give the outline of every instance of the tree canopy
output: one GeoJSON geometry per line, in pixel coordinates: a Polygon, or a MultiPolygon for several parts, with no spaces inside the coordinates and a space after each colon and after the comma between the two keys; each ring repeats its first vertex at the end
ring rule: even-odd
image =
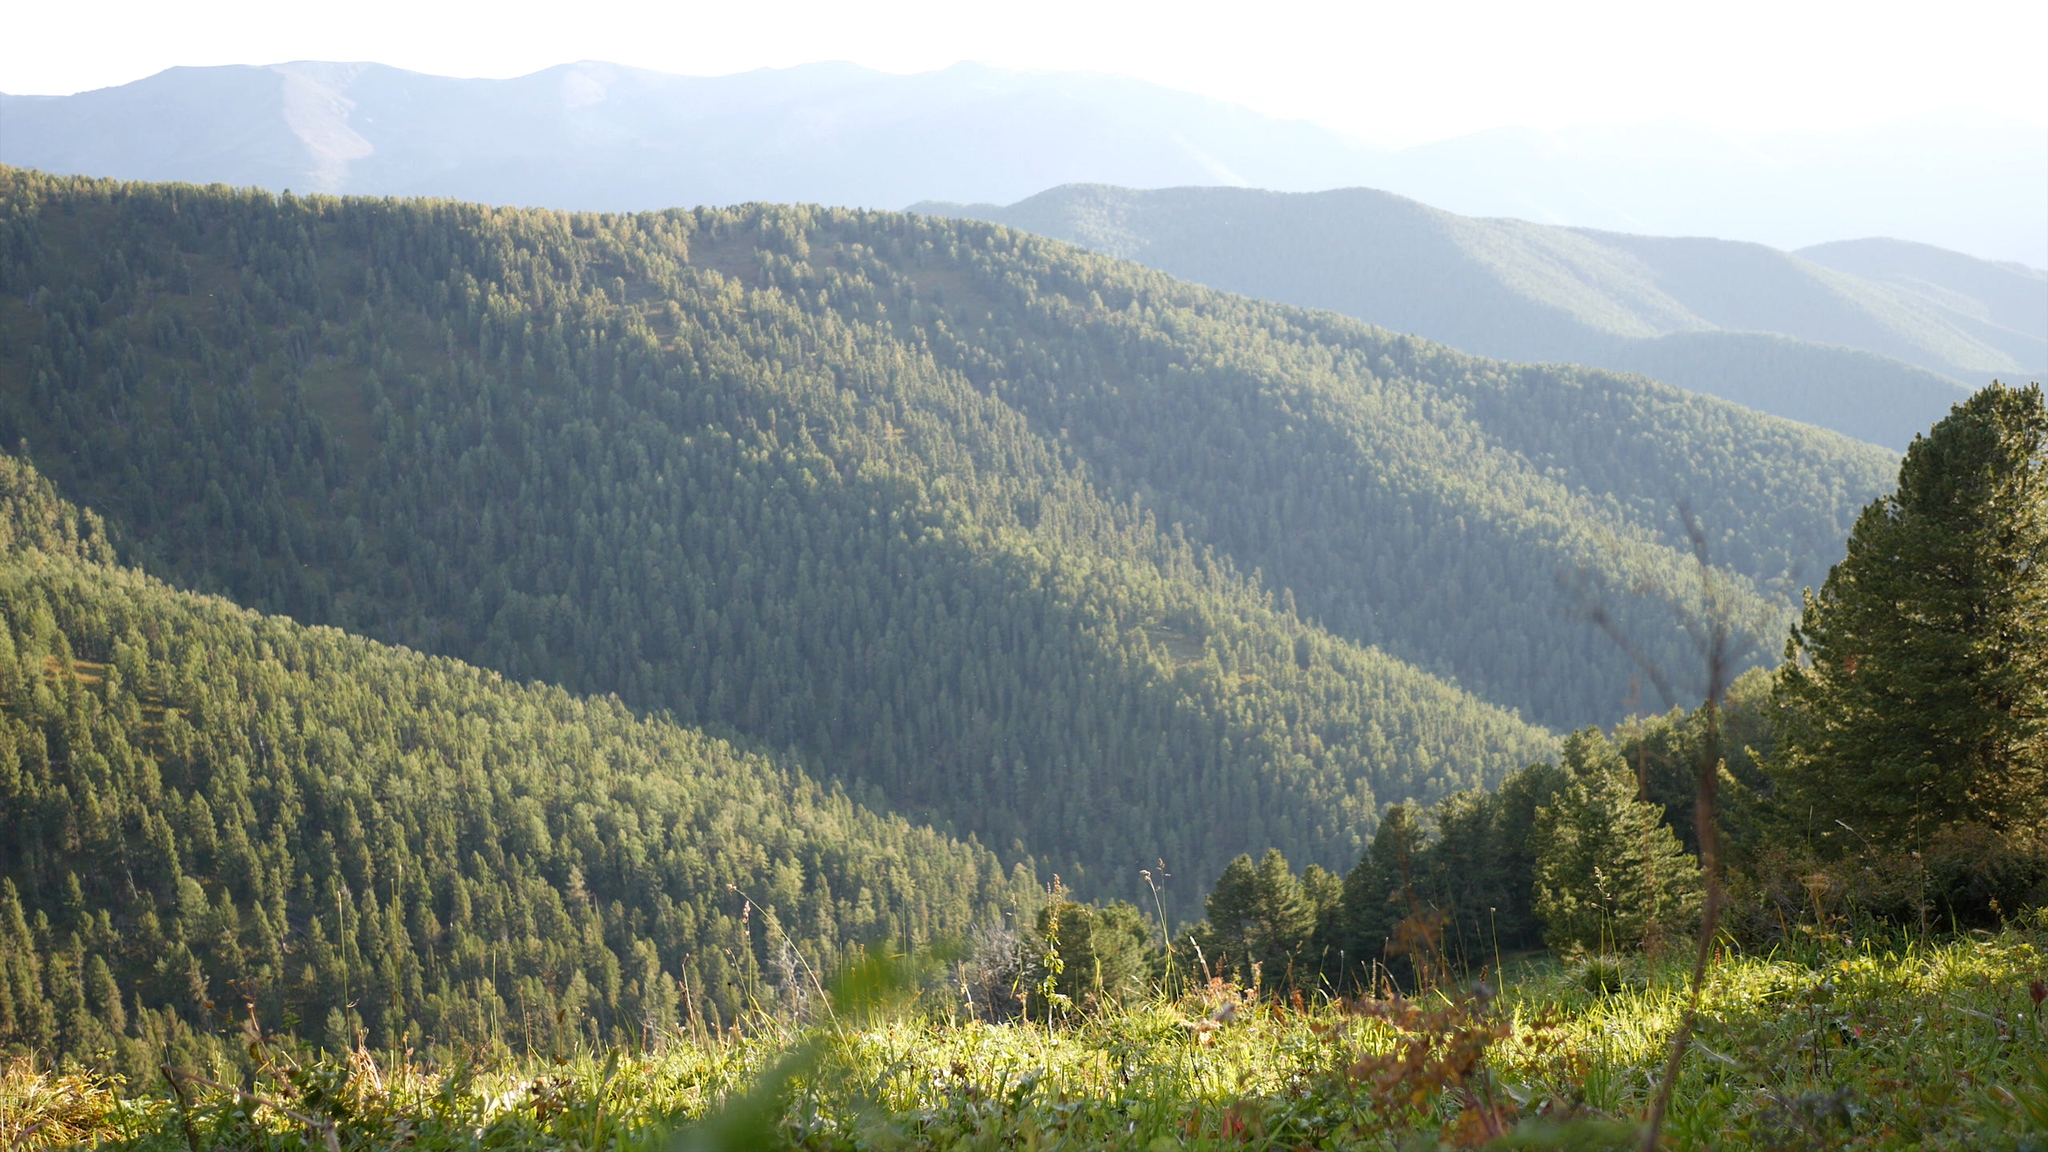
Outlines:
{"type": "Polygon", "coordinates": [[[1490,783],[1552,748],[1548,731],[1626,713],[1633,669],[1582,616],[1596,602],[1654,654],[1677,660],[1672,612],[1695,588],[1674,497],[1690,494],[1755,636],[1780,628],[1779,594],[1831,559],[1848,516],[1882,478],[1828,437],[1637,379],[1477,360],[1333,316],[1249,302],[998,227],[893,214],[777,207],[603,216],[72,180],[9,171],[0,200],[0,443],[21,441],[65,491],[103,512],[126,557],[175,584],[655,711],[794,755],[865,802],[976,835],[1008,858],[1048,861],[1081,892],[1138,894],[1137,869],[1164,856],[1182,875],[1214,875],[1232,855],[1278,846],[1299,862],[1348,867],[1385,804],[1490,783]]]}
{"type": "Polygon", "coordinates": [[[0,1048],[101,1059],[145,1078],[166,1045],[203,1064],[217,1031],[252,1010],[265,1028],[292,1028],[331,1048],[557,1050],[592,1042],[638,1044],[684,1028],[713,1030],[799,989],[795,971],[826,969],[860,945],[913,946],[1033,909],[1038,888],[1028,870],[1008,872],[987,849],[867,809],[788,762],[558,688],[514,685],[493,672],[251,612],[107,564],[92,518],[63,503],[28,467],[0,458],[0,650],[0,1048]]]}
{"type": "Polygon", "coordinates": [[[1858,519],[1844,559],[1807,603],[1787,645],[1778,698],[1785,712],[1776,765],[1780,812],[1825,851],[1835,854],[1867,844],[1893,853],[1917,850],[1942,828],[1960,825],[2036,830],[2048,823],[2048,419],[2039,385],[2017,388],[1994,384],[1971,397],[1911,446],[1902,462],[1896,491],[1872,503],[1858,519]]]}

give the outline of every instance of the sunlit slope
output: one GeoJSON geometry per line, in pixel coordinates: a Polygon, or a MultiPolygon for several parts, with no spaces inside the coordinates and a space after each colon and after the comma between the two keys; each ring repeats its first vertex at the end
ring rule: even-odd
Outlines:
{"type": "Polygon", "coordinates": [[[1033,878],[1007,874],[989,850],[866,809],[768,758],[602,700],[509,683],[493,672],[247,611],[108,564],[104,530],[13,457],[0,456],[0,972],[0,1045],[85,1055],[149,1034],[177,1043],[188,1026],[210,1032],[249,1003],[265,1022],[344,1049],[360,1034],[380,1049],[503,1043],[515,1048],[640,1041],[644,1027],[730,1020],[756,996],[775,996],[775,962],[828,965],[862,943],[906,944],[969,931],[1032,900],[1033,878]]]}
{"type": "MultiPolygon", "coordinates": [[[[1581,579],[1681,596],[1694,582],[1676,525],[1679,502],[1690,502],[1716,541],[1713,554],[1755,583],[1793,590],[1825,573],[1853,512],[1884,482],[1885,454],[1658,386],[1595,373],[1502,367],[1337,319],[1246,302],[1113,262],[976,226],[866,215],[757,210],[650,218],[578,239],[561,217],[482,212],[435,226],[465,241],[520,223],[519,260],[592,261],[603,248],[674,262],[658,276],[614,256],[618,285],[583,284],[580,299],[617,324],[638,316],[653,343],[606,353],[603,419],[622,421],[705,462],[741,433],[784,454],[815,449],[842,478],[829,488],[795,484],[790,498],[887,509],[899,495],[861,486],[916,480],[919,500],[973,508],[976,528],[993,533],[1007,520],[1062,556],[1166,548],[1130,518],[1150,515],[1280,592],[1337,632],[1453,675],[1464,685],[1558,727],[1618,713],[1630,701],[1631,666],[1572,611],[1581,579]]],[[[434,459],[374,426],[378,401],[345,382],[367,356],[395,357],[378,386],[393,409],[451,429],[481,402],[496,426],[475,441],[502,455],[510,435],[566,438],[588,403],[524,381],[529,355],[537,385],[573,353],[511,302],[505,338],[466,315],[440,334],[448,304],[413,302],[415,331],[386,327],[388,351],[308,357],[299,381],[330,430],[348,429],[399,477],[417,477],[434,459]],[[446,357],[449,336],[485,355],[474,371],[492,382],[391,395],[424,347],[446,357]]],[[[351,612],[395,568],[417,583],[433,577],[402,556],[335,584],[331,560],[302,567],[217,556],[187,570],[224,574],[300,613],[351,612]]],[[[569,653],[595,630],[564,628],[529,673],[614,685],[725,721],[761,704],[725,685],[635,687],[639,659],[569,653]]],[[[470,582],[437,595],[491,603],[460,646],[511,645],[537,661],[528,625],[499,612],[535,609],[470,582]]],[[[1612,605],[1681,676],[1692,661],[1663,609],[1621,597],[1612,605]]],[[[488,526],[446,486],[417,496],[418,515],[452,522],[405,538],[426,542],[488,526]]],[[[375,617],[378,628],[454,629],[459,622],[445,610],[375,617]]],[[[1202,629],[1148,632],[1173,660],[1199,654],[1202,629]]],[[[489,518],[492,531],[568,501],[554,493],[489,518]]],[[[424,209],[361,204],[346,211],[416,227],[424,209]]],[[[523,484],[558,488],[602,482],[523,466],[523,484]]],[[[398,514],[350,508],[366,540],[374,542],[398,514]]],[[[730,516],[731,495],[717,492],[676,508],[730,516]]],[[[742,543],[778,556],[761,523],[742,543]]],[[[450,277],[441,266],[417,270],[427,292],[450,277]]],[[[345,242],[322,258],[337,270],[352,258],[345,242]]],[[[537,461],[577,454],[534,443],[537,461]]],[[[336,270],[338,300],[362,294],[336,270]]],[[[974,542],[952,535],[945,546],[976,555],[974,542]]],[[[292,202],[292,212],[346,213],[292,202]]],[[[398,273],[410,258],[378,258],[398,273]]]]}
{"type": "Polygon", "coordinates": [[[2031,347],[2048,338],[2048,318],[2035,317],[2029,333],[1993,329],[1964,314],[1972,301],[1939,303],[1891,282],[1866,278],[1761,245],[1696,238],[1661,238],[1460,216],[1370,188],[1294,194],[1230,188],[1131,189],[1074,184],[1007,206],[926,204],[916,209],[1000,222],[1134,260],[1209,285],[1272,300],[1331,309],[1483,355],[1643,372],[1676,385],[1899,449],[1963,395],[1963,385],[2037,368],[2031,347]]]}
{"type": "Polygon", "coordinates": [[[1785,597],[1824,574],[1854,512],[1885,480],[1885,453],[1638,379],[1482,361],[1326,314],[1260,304],[984,224],[774,207],[604,218],[409,202],[304,200],[152,186],[53,181],[12,177],[0,431],[112,520],[130,552],[159,573],[260,606],[625,701],[795,752],[866,799],[1050,863],[1070,879],[1114,890],[1157,857],[1209,876],[1234,852],[1278,843],[1295,859],[1347,865],[1380,804],[1487,780],[1551,748],[1547,732],[1652,704],[1633,665],[1584,616],[1603,609],[1681,686],[1699,669],[1676,612],[1699,587],[1678,509],[1691,507],[1731,576],[1731,608],[1773,656],[1785,597]]]}
{"type": "Polygon", "coordinates": [[[13,180],[9,284],[44,284],[33,304],[10,303],[6,434],[24,436],[51,473],[107,510],[134,556],[171,577],[265,607],[656,709],[794,753],[871,803],[941,823],[1098,890],[1135,886],[1137,868],[1162,857],[1203,877],[1237,852],[1276,843],[1335,867],[1349,862],[1383,802],[1481,783],[1552,749],[1550,734],[1399,660],[1304,623],[1206,547],[1157,528],[1149,511],[1097,486],[1061,436],[941,361],[949,294],[965,309],[982,273],[962,254],[917,268],[921,226],[906,216],[825,216],[785,209],[604,219],[423,203],[303,201],[159,187],[50,183],[22,174],[13,180]],[[886,242],[902,272],[873,255],[886,242]]]}

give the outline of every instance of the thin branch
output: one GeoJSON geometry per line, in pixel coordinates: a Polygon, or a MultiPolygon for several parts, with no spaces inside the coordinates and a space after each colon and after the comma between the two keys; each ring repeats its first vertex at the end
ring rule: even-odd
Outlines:
{"type": "Polygon", "coordinates": [[[1722,895],[1720,879],[1718,829],[1715,813],[1721,760],[1720,703],[1727,686],[1730,652],[1725,613],[1720,611],[1705,536],[1688,507],[1680,506],[1692,542],[1702,584],[1702,607],[1709,615],[1701,624],[1707,633],[1703,647],[1708,671],[1707,697],[1702,707],[1704,726],[1701,754],[1696,769],[1696,819],[1706,891],[1687,1006],[1672,1040],[1659,1090],[1645,1122],[1642,1152],[1655,1152],[1696,1020],[1717,932],[1722,895]]]}
{"type": "Polygon", "coordinates": [[[1670,683],[1655,664],[1622,630],[1603,606],[1596,606],[1587,609],[1588,618],[1630,658],[1657,691],[1667,711],[1676,706],[1676,695],[1670,683]]]}

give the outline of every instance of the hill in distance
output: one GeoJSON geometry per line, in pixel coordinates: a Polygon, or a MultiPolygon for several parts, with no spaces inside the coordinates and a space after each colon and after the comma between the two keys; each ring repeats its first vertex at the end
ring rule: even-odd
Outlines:
{"type": "Polygon", "coordinates": [[[1573,362],[1633,372],[1899,449],[1967,392],[1994,377],[2026,378],[2048,364],[2048,276],[1920,245],[1863,240],[1809,250],[1815,258],[1733,241],[1638,236],[1460,216],[1370,188],[1295,194],[1217,187],[1150,190],[1068,185],[1004,207],[926,203],[913,210],[990,220],[1080,244],[1220,288],[1297,305],[1330,309],[1480,354],[1514,359],[1573,362]]]}
{"type": "Polygon", "coordinates": [[[1995,347],[2002,347],[2023,363],[2040,364],[2044,359],[2039,337],[2042,329],[2048,326],[2048,272],[2011,262],[1990,262],[1932,246],[1891,239],[1871,238],[1828,243],[1800,249],[1793,254],[1806,260],[1888,286],[1896,292],[1919,298],[1958,327],[1995,347]],[[2015,336],[2029,340],[2018,344],[2015,336]]]}
{"type": "Polygon", "coordinates": [[[1334,315],[1247,300],[997,225],[896,214],[768,206],[610,216],[64,179],[8,170],[0,203],[0,435],[107,520],[125,558],[181,586],[656,712],[784,755],[863,802],[1057,870],[1084,893],[1134,892],[1140,866],[1208,878],[1236,853],[1278,845],[1296,862],[1348,867],[1385,804],[1486,784],[1555,750],[1555,731],[1656,706],[1627,656],[1586,619],[1597,608],[1688,692],[1700,582],[1680,505],[1705,526],[1725,609],[1768,660],[1798,589],[1823,577],[1855,514],[1895,468],[1884,450],[1630,376],[1481,360],[1334,315]]]}
{"type": "Polygon", "coordinates": [[[371,64],[300,62],[266,67],[174,68],[128,85],[57,98],[3,97],[8,126],[0,161],[58,172],[325,192],[437,196],[583,210],[634,210],[761,200],[891,208],[934,195],[982,197],[997,188],[1019,197],[1053,183],[1107,173],[1133,184],[1264,181],[1291,188],[1339,182],[1356,148],[1326,130],[1123,77],[1073,73],[1026,73],[968,64],[906,77],[833,62],[715,77],[678,76],[596,62],[563,65],[511,80],[459,80],[371,64]]]}
{"type": "Polygon", "coordinates": [[[1456,212],[1630,232],[1734,237],[1790,248],[1856,236],[1893,235],[1995,258],[2048,266],[2048,162],[2039,126],[1963,109],[1833,133],[1732,133],[1677,119],[1625,128],[1499,129],[1394,151],[1367,147],[1326,129],[1121,76],[1007,70],[972,64],[906,76],[829,62],[716,77],[674,76],[597,62],[570,63],[509,80],[453,79],[367,63],[302,63],[174,69],[125,85],[59,97],[0,95],[0,163],[94,176],[259,186],[278,191],[440,196],[578,210],[644,210],[686,205],[774,201],[895,209],[919,200],[1008,203],[1061,183],[1094,182],[1136,187],[1238,185],[1296,191],[1362,186],[1391,190],[1456,212]]]}

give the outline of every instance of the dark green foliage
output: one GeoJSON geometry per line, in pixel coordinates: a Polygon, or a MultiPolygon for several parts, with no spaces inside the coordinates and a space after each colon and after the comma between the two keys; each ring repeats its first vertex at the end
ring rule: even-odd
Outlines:
{"type": "Polygon", "coordinates": [[[1379,966],[1390,959],[1395,926],[1404,918],[1424,912],[1423,901],[1429,894],[1425,831],[1419,825],[1417,809],[1414,805],[1398,804],[1387,809],[1366,852],[1344,876],[1340,900],[1321,933],[1332,948],[1328,964],[1334,982],[1341,988],[1371,987],[1377,984],[1379,966]]]}
{"type": "Polygon", "coordinates": [[[1538,763],[1511,775],[1496,790],[1456,793],[1426,810],[1399,804],[1386,812],[1367,851],[1343,880],[1342,894],[1319,926],[1325,974],[1338,987],[1369,986],[1383,969],[1410,980],[1426,965],[1438,972],[1476,971],[1496,963],[1503,954],[1545,945],[1575,950],[1605,950],[1675,936],[1698,910],[1699,872],[1671,829],[1664,806],[1639,799],[1639,783],[1623,754],[1671,761],[1697,726],[1697,717],[1680,712],[1667,717],[1628,722],[1611,737],[1591,728],[1566,739],[1562,766],[1538,763]]]}
{"type": "MultiPolygon", "coordinates": [[[[93,390],[92,357],[130,353],[124,373],[185,384],[199,402],[174,440],[148,449],[102,422],[54,421],[19,413],[32,441],[94,456],[69,482],[169,549],[181,579],[210,578],[263,605],[468,649],[491,624],[459,617],[498,608],[497,580],[455,581],[462,603],[436,605],[411,570],[426,559],[378,538],[400,524],[456,558],[472,548],[437,542],[446,509],[405,504],[444,493],[476,523],[483,475],[588,454],[589,445],[629,440],[640,448],[599,471],[501,480],[536,501],[602,507],[658,523],[667,506],[643,490],[666,470],[661,430],[688,437],[692,453],[753,447],[777,460],[800,427],[843,479],[880,461],[924,490],[943,475],[985,528],[1047,512],[1070,531],[1134,503],[1278,589],[1339,635],[1381,645],[1545,723],[1568,727],[1626,712],[1631,666],[1571,614],[1584,575],[1659,657],[1678,664],[1659,599],[1684,599],[1691,584],[1675,509],[1682,498],[1711,529],[1715,558],[1765,589],[1793,590],[1824,572],[1855,508],[1882,482],[1887,459],[1727,405],[1602,372],[1494,365],[1332,317],[1251,303],[987,226],[790,208],[611,219],[355,201],[216,202],[159,188],[61,185],[25,210],[20,247],[41,254],[13,277],[55,286],[17,326],[49,331],[50,378],[93,390]],[[177,547],[157,516],[214,508],[216,520],[269,492],[263,523],[290,523],[298,564],[177,547]],[[150,269],[151,299],[74,300],[66,268],[105,263],[102,250],[71,234],[85,217],[134,222],[122,267],[150,269]],[[190,350],[249,337],[229,371],[256,370],[246,416],[213,415],[215,373],[190,350]],[[277,377],[296,379],[298,408],[264,435],[319,443],[244,444],[251,418],[295,399],[277,377]],[[183,275],[238,288],[195,309],[169,294],[183,275]],[[279,264],[300,268],[299,307],[278,294],[279,264]],[[638,321],[657,336],[653,348],[608,333],[638,321]],[[405,434],[379,439],[385,402],[405,434]],[[467,452],[468,480],[436,476],[467,452]],[[178,201],[176,228],[147,201],[178,201]],[[110,483],[132,469],[150,492],[110,483]],[[183,485],[159,488],[172,455],[183,485]]],[[[836,504],[846,494],[817,464],[803,465],[823,491],[789,480],[793,494],[836,504]]],[[[572,588],[537,594],[503,574],[541,616],[572,588]]],[[[184,538],[224,543],[222,525],[192,516],[184,538]]],[[[502,536],[535,515],[523,507],[488,519],[502,536]]],[[[687,485],[691,508],[743,495],[687,485]]],[[[496,573],[509,566],[502,544],[475,562],[496,573]]],[[[859,509],[891,506],[886,485],[859,509]]]]}
{"type": "Polygon", "coordinates": [[[0,453],[0,557],[32,549],[54,556],[68,557],[96,564],[112,564],[116,556],[101,518],[90,510],[81,510],[60,499],[53,485],[25,462],[0,453]]]}
{"type": "Polygon", "coordinates": [[[1789,641],[1777,699],[1785,712],[1773,769],[1780,817],[1825,857],[1868,850],[1899,855],[1925,848],[1942,829],[1975,824],[1997,832],[2033,833],[2048,825],[2048,419],[2039,385],[2013,389],[1994,383],[1962,404],[1908,449],[1896,493],[1876,501],[1859,517],[1845,557],[1818,594],[1811,594],[1789,641]]]}
{"type": "MultiPolygon", "coordinates": [[[[1698,900],[1694,815],[1703,723],[1700,712],[1676,709],[1666,715],[1626,720],[1610,733],[1589,727],[1565,738],[1561,765],[1537,764],[1511,775],[1496,790],[1456,793],[1426,810],[1401,804],[1387,811],[1368,850],[1344,879],[1343,898],[1321,928],[1333,981],[1348,986],[1370,981],[1377,963],[1390,963],[1399,975],[1413,974],[1400,922],[1441,920],[1437,949],[1451,970],[1478,970],[1505,953],[1555,943],[1573,948],[1635,947],[1650,923],[1664,939],[1682,931],[1698,900]],[[1611,905],[1587,922],[1580,905],[1588,900],[1611,905]],[[1539,845],[1551,844],[1551,860],[1539,868],[1539,845]]],[[[1754,797],[1766,784],[1757,763],[1771,751],[1771,674],[1755,669],[1730,687],[1721,714],[1724,759],[1721,823],[1753,851],[1764,845],[1754,797]]]]}
{"type": "Polygon", "coordinates": [[[1314,984],[1321,958],[1312,951],[1318,924],[1331,913],[1342,889],[1334,875],[1313,864],[1298,878],[1278,849],[1269,849],[1256,864],[1247,854],[1235,858],[1217,879],[1205,902],[1206,919],[1192,933],[1197,955],[1185,958],[1203,967],[1208,975],[1229,977],[1270,988],[1295,988],[1314,984]]]}
{"type": "MultiPolygon", "coordinates": [[[[7,174],[7,220],[0,433],[20,436],[66,490],[101,508],[150,571],[254,605],[622,701],[795,754],[857,797],[1055,865],[1084,894],[1136,893],[1138,868],[1161,857],[1191,875],[1214,875],[1233,854],[1272,845],[1332,867],[1354,859],[1384,800],[1470,788],[1550,750],[1550,735],[1384,653],[1309,623],[1243,571],[1276,559],[1199,526],[1203,506],[1290,544],[1304,518],[1392,536],[1349,539],[1316,582],[1372,588],[1411,650],[1446,623],[1465,637],[1442,645],[1490,660],[1525,602],[1542,638],[1495,653],[1510,664],[1576,667],[1589,630],[1556,614],[1561,556],[1497,534],[1487,501],[1532,508],[1511,536],[1539,548],[1545,523],[1578,524],[1575,497],[1500,452],[1458,481],[1376,445],[1430,443],[1435,459],[1471,463],[1466,418],[1403,365],[1436,353],[1356,326],[1310,333],[1291,312],[1257,307],[993,228],[892,215],[769,208],[602,218],[432,203],[293,198],[7,174]],[[1486,560],[1450,578],[1422,580],[1415,548],[1450,554],[1468,534],[1486,560]],[[1353,495],[1314,507],[1285,495],[1280,466],[1353,495]],[[1172,488],[1178,529],[1157,525],[1153,492],[1172,488]],[[1092,462],[1112,446],[1143,473],[1108,474],[1092,462]]],[[[1678,567],[1645,530],[1614,524],[1649,586],[1678,567]]],[[[1649,628],[1667,617],[1653,599],[1628,608],[1649,628]]],[[[1597,560],[1590,520],[1575,556],[1597,560]]]]}
{"type": "MultiPolygon", "coordinates": [[[[174,591],[138,573],[19,546],[0,555],[0,1050],[91,1056],[146,1074],[168,1041],[182,1063],[207,1057],[207,1035],[246,1011],[330,1047],[566,1049],[593,1043],[637,1044],[687,1026],[716,1028],[789,990],[792,963],[821,971],[866,942],[903,948],[1036,903],[1028,874],[1008,875],[989,851],[867,810],[793,768],[664,721],[637,719],[614,699],[578,699],[556,688],[514,686],[493,673],[174,591]]],[[[0,460],[10,517],[0,538],[34,540],[52,525],[91,524],[18,462],[0,460]]]]}
{"type": "MultiPolygon", "coordinates": [[[[1134,905],[1120,900],[1099,906],[1062,899],[1045,903],[1037,913],[1032,940],[1034,972],[1042,978],[1048,933],[1056,921],[1061,972],[1055,977],[1054,989],[1072,1007],[1094,1011],[1148,994],[1159,961],[1156,926],[1148,922],[1134,905]]],[[[1044,1018],[1043,1001],[1032,999],[1026,1007],[1032,1018],[1044,1018]]]]}
{"type": "Polygon", "coordinates": [[[1698,864],[1664,822],[1664,809],[1640,798],[1637,779],[1620,765],[1595,765],[1576,770],[1572,782],[1536,810],[1533,835],[1534,911],[1545,927],[1545,942],[1558,951],[1602,953],[1666,944],[1695,929],[1704,885],[1698,864]]]}
{"type": "MultiPolygon", "coordinates": [[[[1371,983],[1377,965],[1390,964],[1404,973],[1413,967],[1397,928],[1402,920],[1442,920],[1436,947],[1452,968],[1475,971],[1494,963],[1500,953],[1541,946],[1544,926],[1533,905],[1536,812],[1565,788],[1571,774],[1551,764],[1535,764],[1510,775],[1496,790],[1456,793],[1426,811],[1407,804],[1388,809],[1368,850],[1344,878],[1341,897],[1323,923],[1323,964],[1334,984],[1348,988],[1371,983]]],[[[1583,744],[1583,733],[1567,749],[1583,744]]]]}
{"type": "MultiPolygon", "coordinates": [[[[1688,852],[1698,854],[1697,806],[1697,769],[1704,750],[1705,726],[1701,709],[1676,708],[1662,715],[1630,718],[1606,733],[1589,728],[1566,741],[1567,765],[1580,775],[1595,768],[1631,775],[1642,797],[1662,810],[1664,819],[1688,852]]],[[[1739,851],[1755,844],[1760,834],[1755,807],[1758,794],[1770,790],[1762,766],[1773,750],[1776,708],[1771,699],[1777,681],[1773,672],[1753,668],[1728,687],[1718,712],[1722,758],[1722,789],[1718,813],[1725,849],[1732,841],[1739,851]]]]}

